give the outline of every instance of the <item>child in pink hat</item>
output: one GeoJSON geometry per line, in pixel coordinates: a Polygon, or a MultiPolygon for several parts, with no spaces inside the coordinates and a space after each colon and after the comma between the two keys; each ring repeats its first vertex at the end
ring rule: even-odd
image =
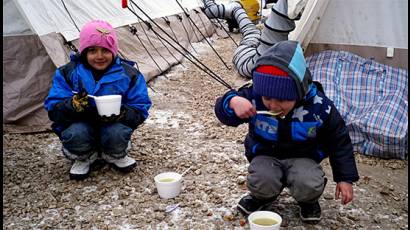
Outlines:
{"type": "Polygon", "coordinates": [[[146,82],[143,75],[134,67],[134,62],[124,60],[118,57],[118,43],[115,30],[108,22],[101,20],[93,20],[83,26],[80,32],[79,44],[79,54],[71,55],[69,63],[57,69],[53,79],[52,85],[44,104],[52,124],[52,128],[62,142],[63,155],[74,162],[69,173],[71,179],[83,179],[89,176],[93,164],[100,158],[122,172],[128,172],[136,166],[136,161],[128,155],[133,131],[147,119],[151,101],[148,96],[146,82]],[[107,95],[122,95],[121,114],[108,117],[98,115],[95,103],[88,95],[100,96],[107,95]]]}
{"type": "Polygon", "coordinates": [[[81,53],[87,48],[94,46],[102,47],[108,49],[116,57],[118,50],[118,43],[116,33],[112,26],[108,23],[102,20],[94,20],[84,25],[80,32],[80,36],[79,41],[80,45],[79,49],[81,53]]]}

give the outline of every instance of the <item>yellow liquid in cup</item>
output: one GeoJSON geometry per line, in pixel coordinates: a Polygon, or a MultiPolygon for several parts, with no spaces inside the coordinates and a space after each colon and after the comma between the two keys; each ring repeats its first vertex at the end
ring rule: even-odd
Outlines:
{"type": "Polygon", "coordinates": [[[270,218],[257,218],[251,221],[253,222],[253,223],[258,225],[265,226],[269,226],[274,225],[278,223],[279,222],[274,219],[270,218]]]}
{"type": "Polygon", "coordinates": [[[172,178],[164,178],[159,180],[161,182],[172,182],[175,180],[172,178]]]}

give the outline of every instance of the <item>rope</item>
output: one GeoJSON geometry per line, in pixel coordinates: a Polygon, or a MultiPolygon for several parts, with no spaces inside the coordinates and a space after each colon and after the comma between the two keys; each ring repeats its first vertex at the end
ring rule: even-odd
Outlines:
{"type": "Polygon", "coordinates": [[[197,26],[190,17],[189,15],[178,1],[179,0],[175,0],[180,7],[188,18],[200,33],[204,38],[204,39],[212,49],[222,62],[228,70],[229,69],[230,69],[226,63],[224,62],[222,58],[210,43],[208,40],[199,29],[197,26]]]}
{"type": "MultiPolygon", "coordinates": [[[[191,20],[188,20],[188,23],[191,28],[191,29],[193,32],[193,33],[197,39],[197,41],[201,41],[196,33],[196,32],[193,27],[192,24],[191,20]]],[[[182,9],[185,15],[188,19],[190,19],[189,16],[190,16],[187,12],[186,13],[184,9],[182,9]]],[[[204,35],[203,38],[205,38],[204,35]]]]}
{"type": "Polygon", "coordinates": [[[78,31],[79,33],[80,31],[80,30],[72,17],[66,6],[64,2],[64,0],[61,0],[61,1],[63,5],[63,6],[68,14],[73,23],[78,31]]]}
{"type": "MultiPolygon", "coordinates": [[[[213,10],[209,10],[209,11],[219,24],[220,26],[225,32],[228,36],[233,42],[236,46],[237,47],[239,46],[230,34],[226,29],[224,25],[222,25],[222,24],[218,18],[216,17],[212,11],[213,10]]],[[[203,12],[205,9],[206,8],[202,8],[203,12]]],[[[219,8],[218,9],[219,11],[219,8]]]]}
{"type": "MultiPolygon", "coordinates": [[[[154,49],[163,60],[170,66],[172,65],[163,57],[159,51],[152,42],[145,29],[141,23],[139,23],[139,24],[143,31],[148,41],[154,49]]],[[[149,31],[152,27],[151,24],[147,23],[149,22],[144,22],[147,26],[149,31]]]]}
{"type": "Polygon", "coordinates": [[[172,33],[173,34],[175,39],[178,40],[177,37],[170,24],[171,23],[169,19],[165,16],[166,17],[163,17],[164,20],[170,29],[172,33]]]}
{"type": "MultiPolygon", "coordinates": [[[[197,14],[197,15],[201,22],[203,27],[204,27],[206,34],[208,34],[207,28],[206,28],[205,24],[202,19],[198,14],[200,14],[198,13],[200,12],[195,9],[192,10],[197,14]]],[[[213,25],[212,22],[211,25],[213,25]]]]}
{"type": "MultiPolygon", "coordinates": [[[[182,55],[190,61],[197,67],[206,73],[212,78],[220,83],[229,89],[233,89],[231,86],[220,77],[211,70],[194,56],[184,47],[176,41],[163,29],[147,14],[132,0],[130,0],[132,4],[133,4],[156,26],[176,44],[178,45],[186,52],[196,61],[199,63],[194,62],[194,61],[188,56],[183,52],[178,49],[171,43],[160,35],[154,30],[153,31],[155,34],[156,32],[158,36],[165,41],[173,48],[182,55]],[[202,67],[198,65],[198,63],[202,65],[202,67]]],[[[128,9],[141,20],[143,19],[137,15],[132,9],[127,6],[128,9]]]]}
{"type": "MultiPolygon", "coordinates": [[[[181,60],[178,60],[174,54],[169,50],[168,46],[165,45],[162,39],[160,39],[156,33],[153,34],[155,34],[157,38],[161,43],[167,50],[172,57],[176,60],[178,64],[181,64],[184,68],[185,66],[179,61],[181,60]]],[[[152,29],[152,25],[150,28],[152,29]]]]}
{"type": "MultiPolygon", "coordinates": [[[[173,29],[170,24],[171,23],[169,19],[165,16],[166,17],[162,17],[167,25],[170,29],[172,33],[174,36],[175,40],[179,40],[178,39],[173,29]]],[[[160,40],[165,47],[167,48],[170,53],[170,54],[174,56],[171,51],[169,51],[168,47],[164,44],[162,40],[160,38],[160,40]]],[[[184,67],[186,66],[184,64],[175,57],[174,57],[178,62],[180,64],[184,67]]]]}
{"type": "MultiPolygon", "coordinates": [[[[67,41],[65,37],[63,36],[62,35],[64,43],[63,44],[65,45],[71,50],[77,53],[78,51],[78,50],[73,44],[71,41],[67,41]]],[[[80,31],[78,27],[65,4],[63,0],[61,0],[62,3],[64,8],[68,14],[71,20],[78,31],[80,31]]]]}
{"type": "MultiPolygon", "coordinates": [[[[141,22],[137,23],[139,24],[143,31],[148,41],[154,49],[163,60],[170,66],[172,65],[165,59],[154,45],[152,42],[145,29],[141,24],[141,22]]],[[[148,28],[148,31],[152,26],[148,23],[144,21],[145,25],[146,24],[148,28]]],[[[132,5],[130,6],[134,9],[132,5]]],[[[162,69],[161,72],[163,72],[162,69]]]]}
{"type": "Polygon", "coordinates": [[[189,35],[187,30],[183,22],[182,23],[183,18],[179,15],[176,15],[176,16],[181,23],[186,34],[188,39],[188,42],[192,48],[195,52],[196,53],[198,53],[194,47],[193,46],[189,38],[189,35]]]}
{"type": "Polygon", "coordinates": [[[130,26],[130,32],[137,37],[137,38],[149,56],[153,61],[157,67],[161,72],[162,73],[164,72],[152,56],[140,38],[137,33],[137,30],[135,26],[131,25],[130,26]]]}
{"type": "Polygon", "coordinates": [[[124,59],[128,59],[129,58],[125,58],[127,57],[118,49],[118,53],[120,57],[124,59]]]}

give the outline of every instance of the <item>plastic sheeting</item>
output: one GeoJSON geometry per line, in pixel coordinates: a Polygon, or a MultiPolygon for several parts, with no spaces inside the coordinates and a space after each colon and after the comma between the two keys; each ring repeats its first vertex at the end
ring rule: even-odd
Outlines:
{"type": "Polygon", "coordinates": [[[395,68],[343,51],[325,51],[314,55],[307,58],[307,62],[313,76],[314,80],[321,82],[324,88],[326,95],[332,100],[346,122],[355,151],[367,155],[376,156],[382,158],[388,158],[405,159],[408,153],[408,71],[403,69],[395,68]]]}

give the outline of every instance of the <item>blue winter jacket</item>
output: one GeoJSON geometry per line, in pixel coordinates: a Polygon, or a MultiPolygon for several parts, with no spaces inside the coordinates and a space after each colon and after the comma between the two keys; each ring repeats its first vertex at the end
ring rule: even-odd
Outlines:
{"type": "Polygon", "coordinates": [[[133,63],[123,60],[118,57],[114,58],[114,62],[98,81],[94,80],[91,70],[82,63],[79,56],[72,55],[69,63],[57,69],[55,73],[50,91],[44,103],[45,108],[48,112],[50,120],[53,121],[52,128],[58,134],[74,122],[82,121],[96,123],[99,119],[94,100],[90,99],[91,106],[83,112],[76,112],[72,106],[71,101],[74,94],[72,91],[78,92],[85,90],[88,94],[97,96],[118,94],[122,96],[122,103],[121,110],[125,111],[120,122],[135,130],[148,116],[148,111],[152,104],[147,91],[147,86],[144,77],[138,70],[133,67],[133,63]]]}
{"type": "Polygon", "coordinates": [[[223,123],[230,126],[237,126],[244,123],[249,123],[249,131],[245,139],[245,155],[250,162],[255,155],[269,155],[280,159],[304,157],[313,159],[318,162],[328,156],[332,169],[335,182],[346,181],[353,182],[358,180],[358,174],[353,153],[353,149],[347,128],[342,118],[330,99],[325,96],[323,92],[319,91],[315,84],[310,84],[310,88],[303,100],[298,101],[294,109],[283,119],[260,114],[248,119],[240,119],[229,106],[230,99],[237,95],[246,98],[250,101],[254,101],[257,110],[265,111],[268,110],[263,104],[261,96],[254,95],[251,83],[239,89],[238,91],[232,90],[228,92],[223,96],[217,99],[215,107],[215,112],[218,119],[223,123]]]}

